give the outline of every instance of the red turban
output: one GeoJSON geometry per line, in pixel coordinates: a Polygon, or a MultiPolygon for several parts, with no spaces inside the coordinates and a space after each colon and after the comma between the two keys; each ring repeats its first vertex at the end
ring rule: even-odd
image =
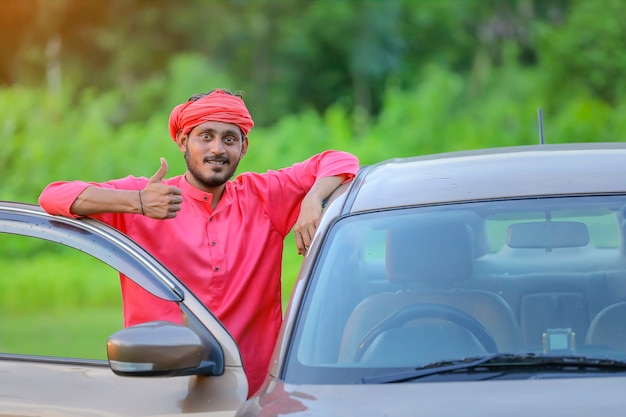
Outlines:
{"type": "Polygon", "coordinates": [[[183,134],[187,134],[195,127],[207,121],[215,121],[229,123],[237,125],[246,137],[254,123],[243,101],[240,97],[230,94],[218,89],[205,96],[195,101],[190,101],[180,104],[173,109],[170,115],[169,122],[169,131],[173,140],[176,141],[176,136],[178,131],[182,130],[183,134]]]}

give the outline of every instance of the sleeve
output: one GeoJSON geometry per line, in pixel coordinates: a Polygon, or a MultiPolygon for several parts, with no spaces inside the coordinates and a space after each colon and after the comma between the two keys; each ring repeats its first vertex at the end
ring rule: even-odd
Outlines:
{"type": "Polygon", "coordinates": [[[70,207],[79,195],[88,187],[95,184],[80,181],[60,182],[54,182],[45,187],[38,199],[39,204],[44,210],[50,214],[76,218],[81,217],[70,212],[70,207]]]}
{"type": "Polygon", "coordinates": [[[357,157],[347,152],[330,150],[313,156],[306,160],[295,164],[290,167],[281,169],[277,171],[269,171],[263,175],[266,181],[267,190],[263,190],[265,195],[263,202],[265,210],[275,228],[281,235],[286,236],[294,225],[299,215],[300,203],[318,178],[341,175],[346,175],[348,181],[354,178],[359,168],[359,161],[357,157]]]}
{"type": "MultiPolygon", "coordinates": [[[[107,181],[102,183],[79,181],[62,181],[50,183],[41,193],[38,200],[39,205],[50,214],[76,218],[81,217],[70,212],[71,206],[79,195],[89,186],[94,186],[103,188],[132,190],[143,188],[147,179],[129,176],[125,178],[107,181]]],[[[89,216],[113,225],[114,214],[102,214],[100,215],[89,216]]]]}
{"type": "Polygon", "coordinates": [[[346,152],[340,151],[334,151],[330,150],[313,156],[305,161],[294,164],[291,168],[287,168],[283,170],[289,175],[294,175],[296,179],[307,193],[318,178],[341,175],[347,175],[346,181],[353,179],[358,171],[359,167],[359,162],[356,156],[346,152]],[[289,174],[289,170],[294,171],[289,174]]]}

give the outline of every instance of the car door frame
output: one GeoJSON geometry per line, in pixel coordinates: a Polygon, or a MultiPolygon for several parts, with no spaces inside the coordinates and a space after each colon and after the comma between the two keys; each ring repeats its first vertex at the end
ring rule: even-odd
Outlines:
{"type": "Polygon", "coordinates": [[[78,219],[48,215],[38,206],[22,203],[0,202],[0,232],[33,237],[75,248],[92,256],[121,272],[158,297],[178,303],[191,319],[190,327],[204,340],[210,340],[223,351],[223,373],[219,376],[137,377],[119,376],[113,373],[107,361],[0,353],[0,373],[4,382],[0,385],[0,411],[22,415],[32,413],[43,415],[41,410],[48,410],[53,415],[117,415],[173,414],[204,411],[230,413],[239,407],[247,397],[247,383],[239,351],[233,338],[219,321],[169,270],[126,235],[98,221],[86,218],[78,219]]]}

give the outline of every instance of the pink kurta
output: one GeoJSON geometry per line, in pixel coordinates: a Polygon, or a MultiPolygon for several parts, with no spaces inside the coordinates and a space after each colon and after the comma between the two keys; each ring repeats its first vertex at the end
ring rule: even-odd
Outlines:
{"type": "MultiPolygon", "coordinates": [[[[136,214],[121,213],[96,215],[92,216],[124,232],[149,251],[188,286],[224,324],[238,343],[252,394],[259,388],[265,376],[282,319],[281,298],[281,272],[284,238],[290,231],[298,217],[300,203],[317,178],[345,174],[352,178],[358,169],[358,160],[352,155],[338,151],[327,151],[287,168],[262,174],[244,173],[227,183],[224,193],[215,210],[211,210],[212,196],[190,185],[181,175],[162,182],[180,188],[184,199],[181,210],[174,219],[158,220],[136,214]]],[[[175,304],[166,302],[154,297],[125,277],[121,276],[125,326],[153,320],[181,321],[180,313],[175,304]]],[[[51,183],[41,194],[38,202],[48,213],[76,217],[70,213],[70,207],[81,192],[90,185],[127,190],[142,189],[147,185],[148,178],[128,177],[101,183],[90,183],[79,181],[51,183]]]]}

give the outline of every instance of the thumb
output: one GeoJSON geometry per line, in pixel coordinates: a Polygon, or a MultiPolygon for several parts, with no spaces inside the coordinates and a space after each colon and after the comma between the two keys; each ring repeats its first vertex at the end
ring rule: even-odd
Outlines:
{"type": "Polygon", "coordinates": [[[160,183],[163,179],[168,169],[167,160],[166,162],[165,158],[160,158],[160,162],[161,164],[157,172],[149,179],[149,183],[160,183]]]}

